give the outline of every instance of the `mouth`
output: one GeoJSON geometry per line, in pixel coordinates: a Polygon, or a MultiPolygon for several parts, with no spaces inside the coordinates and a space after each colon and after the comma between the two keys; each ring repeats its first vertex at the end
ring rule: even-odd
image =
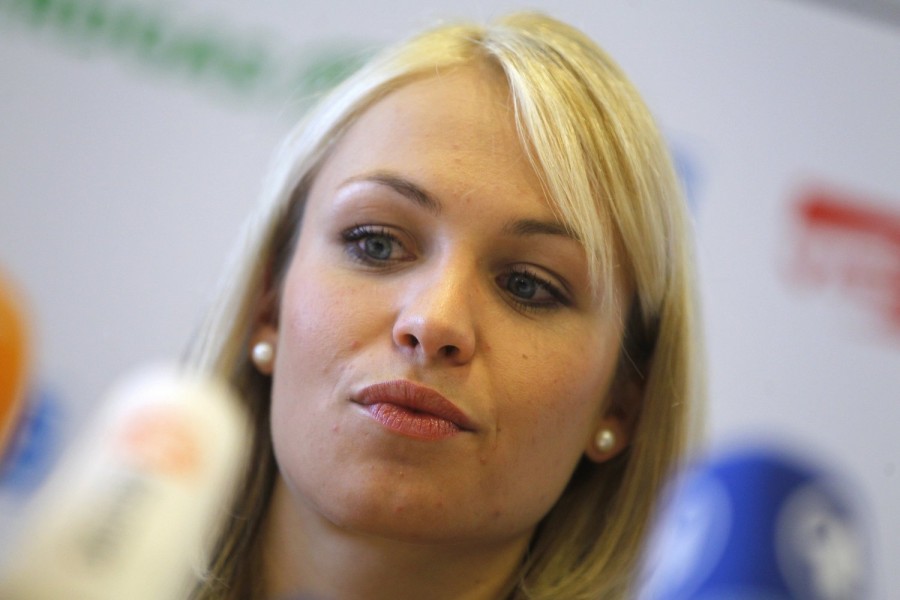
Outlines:
{"type": "Polygon", "coordinates": [[[352,400],[359,405],[376,421],[391,431],[414,438],[429,440],[436,440],[448,438],[464,432],[471,432],[475,430],[475,425],[465,413],[435,390],[403,380],[397,380],[371,385],[361,390],[352,400]]]}

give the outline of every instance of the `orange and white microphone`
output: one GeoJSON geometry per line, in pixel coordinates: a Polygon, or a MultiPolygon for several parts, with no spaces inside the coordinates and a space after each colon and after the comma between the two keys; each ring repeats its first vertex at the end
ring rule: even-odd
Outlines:
{"type": "Polygon", "coordinates": [[[46,600],[64,598],[83,600],[163,600],[184,597],[191,582],[191,571],[201,564],[214,527],[226,508],[244,460],[249,428],[244,412],[232,392],[219,382],[171,368],[156,368],[139,372],[113,387],[95,422],[66,453],[25,512],[26,521],[15,545],[17,550],[0,576],[0,597],[12,600],[46,600]]]}

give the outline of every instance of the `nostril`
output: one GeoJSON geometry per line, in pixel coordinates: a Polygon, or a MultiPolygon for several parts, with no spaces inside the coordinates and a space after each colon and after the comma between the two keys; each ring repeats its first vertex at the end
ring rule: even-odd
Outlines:
{"type": "Polygon", "coordinates": [[[408,334],[405,338],[406,343],[410,348],[415,348],[419,346],[419,341],[413,334],[408,334]]]}
{"type": "Polygon", "coordinates": [[[441,353],[446,357],[451,358],[455,356],[459,353],[459,349],[453,345],[446,345],[441,348],[441,353]]]}

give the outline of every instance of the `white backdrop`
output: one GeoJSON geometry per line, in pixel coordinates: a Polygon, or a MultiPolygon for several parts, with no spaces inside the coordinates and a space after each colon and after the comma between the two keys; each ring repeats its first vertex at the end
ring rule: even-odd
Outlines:
{"type": "MultiPolygon", "coordinates": [[[[876,599],[894,598],[900,588],[900,440],[900,22],[872,19],[807,2],[690,0],[595,1],[557,0],[530,4],[581,27],[616,57],[645,95],[677,152],[695,212],[710,369],[710,431],[714,442],[749,436],[779,436],[803,445],[850,474],[871,508],[876,547],[876,599]]],[[[85,418],[114,377],[147,360],[177,357],[195,326],[230,244],[254,199],[271,151],[298,113],[296,100],[316,88],[344,55],[391,41],[440,17],[488,17],[522,5],[496,1],[489,11],[482,0],[434,0],[426,7],[414,0],[331,0],[317,3],[147,0],[0,0],[0,267],[11,273],[28,297],[39,351],[36,385],[53,391],[67,408],[72,424],[85,418]]]]}

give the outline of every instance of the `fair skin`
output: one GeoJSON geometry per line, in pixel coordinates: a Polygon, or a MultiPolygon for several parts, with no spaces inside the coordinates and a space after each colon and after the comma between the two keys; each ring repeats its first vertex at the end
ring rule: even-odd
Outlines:
{"type": "MultiPolygon", "coordinates": [[[[583,247],[561,227],[518,140],[507,88],[494,72],[473,66],[413,82],[377,102],[356,121],[325,161],[310,191],[296,251],[285,276],[276,317],[260,325],[253,339],[273,342],[272,436],[280,472],[265,531],[265,579],[272,598],[302,590],[335,599],[497,598],[520,562],[537,523],[557,501],[581,457],[604,462],[622,450],[628,440],[624,426],[608,409],[623,386],[613,385],[622,333],[621,316],[600,305],[591,289],[583,247]],[[595,433],[605,426],[617,434],[615,447],[602,453],[591,444],[595,433]],[[404,399],[408,393],[425,403],[412,409],[404,399]]],[[[628,291],[620,283],[616,291],[621,307],[628,291]]]]}

